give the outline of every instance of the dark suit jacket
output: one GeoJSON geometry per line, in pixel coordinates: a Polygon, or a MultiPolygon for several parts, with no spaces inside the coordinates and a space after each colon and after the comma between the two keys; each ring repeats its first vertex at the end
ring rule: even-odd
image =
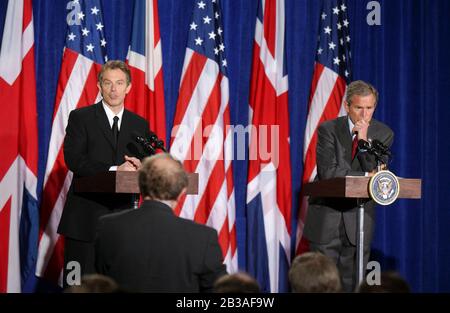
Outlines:
{"type": "Polygon", "coordinates": [[[204,292],[211,291],[214,282],[219,276],[226,274],[225,267],[222,262],[222,254],[218,241],[217,232],[212,228],[175,216],[171,208],[165,204],[157,201],[145,201],[139,209],[126,211],[105,216],[100,219],[95,245],[96,255],[96,268],[99,273],[109,276],[116,280],[121,287],[129,291],[144,292],[204,292]]]}
{"type": "MultiPolygon", "coordinates": [[[[140,158],[144,157],[145,153],[135,139],[136,135],[149,136],[149,127],[147,121],[128,110],[124,110],[119,135],[117,148],[114,144],[111,128],[101,102],[93,105],[74,110],[70,113],[64,143],[64,155],[66,166],[73,172],[74,177],[89,176],[102,172],[108,171],[111,166],[119,165],[124,162],[124,155],[133,156],[140,158]]],[[[75,193],[72,185],[67,193],[67,198],[58,229],[58,233],[77,240],[88,241],[94,241],[97,220],[100,216],[125,208],[131,207],[132,200],[130,195],[121,195],[86,193],[75,193]]]]}
{"type": "MultiPolygon", "coordinates": [[[[352,138],[348,124],[348,117],[344,116],[321,124],[318,129],[317,158],[317,173],[316,180],[322,180],[336,177],[353,176],[364,176],[366,172],[372,171],[377,166],[375,157],[367,152],[359,152],[355,158],[351,160],[352,138]]],[[[357,204],[355,199],[327,198],[311,197],[308,209],[304,233],[307,238],[315,243],[324,244],[329,242],[338,235],[338,229],[342,216],[344,221],[345,231],[350,242],[356,245],[357,204]]],[[[391,129],[386,125],[372,118],[368,131],[368,140],[378,139],[386,145],[391,146],[394,135],[391,129]]],[[[375,217],[374,202],[369,200],[365,205],[365,219],[364,223],[365,239],[365,244],[370,244],[373,233],[375,217]]]]}

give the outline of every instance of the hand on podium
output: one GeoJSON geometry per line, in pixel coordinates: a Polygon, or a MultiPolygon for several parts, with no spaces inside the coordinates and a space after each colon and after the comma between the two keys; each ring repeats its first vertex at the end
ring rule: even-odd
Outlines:
{"type": "Polygon", "coordinates": [[[125,156],[125,162],[119,166],[118,165],[117,171],[136,171],[141,167],[141,163],[140,160],[134,157],[130,157],[126,155],[125,156]]]}

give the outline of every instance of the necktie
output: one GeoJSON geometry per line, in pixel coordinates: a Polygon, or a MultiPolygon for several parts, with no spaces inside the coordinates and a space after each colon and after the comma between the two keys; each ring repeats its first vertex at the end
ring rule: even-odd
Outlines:
{"type": "Polygon", "coordinates": [[[355,157],[357,152],[358,143],[358,140],[357,135],[355,135],[352,143],[352,161],[355,157]]]}
{"type": "Polygon", "coordinates": [[[115,116],[113,119],[114,122],[113,123],[112,130],[113,138],[115,146],[116,148],[117,146],[119,132],[118,125],[119,117],[115,116]]]}

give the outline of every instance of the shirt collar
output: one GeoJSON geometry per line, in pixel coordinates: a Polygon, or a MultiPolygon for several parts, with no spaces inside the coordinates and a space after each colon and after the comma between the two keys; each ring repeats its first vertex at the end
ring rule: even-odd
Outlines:
{"type": "Polygon", "coordinates": [[[352,132],[353,126],[354,128],[354,124],[351,120],[349,116],[347,116],[348,122],[349,131],[352,137],[352,140],[355,134],[353,133],[352,132]]]}
{"type": "Polygon", "coordinates": [[[119,117],[118,126],[119,131],[120,129],[121,123],[124,110],[124,106],[118,114],[114,114],[114,112],[107,106],[103,100],[102,99],[102,104],[106,114],[111,128],[112,128],[113,123],[113,119],[115,116],[119,117]]]}

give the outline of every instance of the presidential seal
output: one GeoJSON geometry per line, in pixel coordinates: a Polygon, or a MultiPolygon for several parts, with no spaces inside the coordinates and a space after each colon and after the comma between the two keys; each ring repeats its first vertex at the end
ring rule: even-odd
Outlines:
{"type": "Polygon", "coordinates": [[[376,202],[381,205],[388,205],[394,202],[398,197],[400,189],[400,185],[398,180],[396,176],[391,172],[387,170],[383,170],[378,172],[370,179],[369,184],[369,193],[372,199],[376,202]]]}

